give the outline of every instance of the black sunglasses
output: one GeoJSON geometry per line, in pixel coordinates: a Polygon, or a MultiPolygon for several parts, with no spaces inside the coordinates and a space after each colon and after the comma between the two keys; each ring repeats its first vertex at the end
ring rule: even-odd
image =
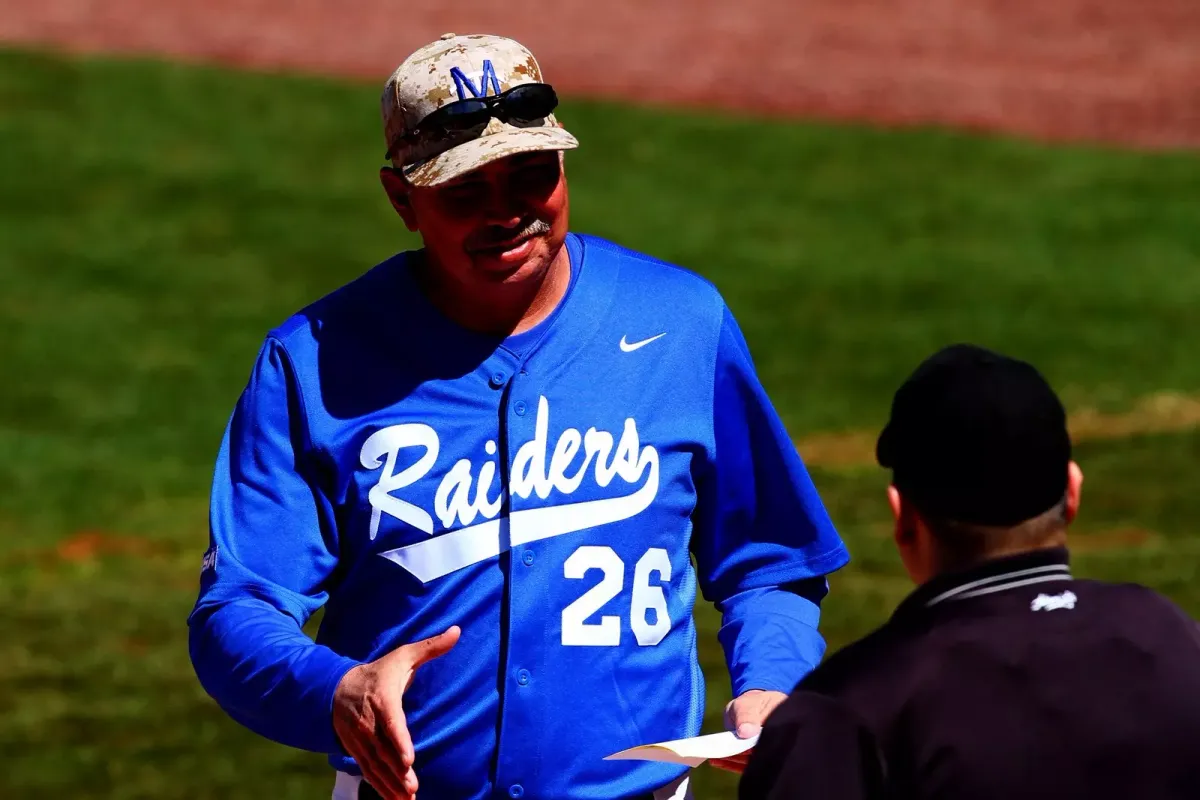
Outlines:
{"type": "Polygon", "coordinates": [[[548,116],[558,105],[558,98],[550,84],[534,83],[516,86],[498,95],[464,99],[446,105],[434,111],[421,120],[413,129],[392,143],[384,157],[385,161],[390,160],[397,145],[404,141],[412,141],[429,136],[440,138],[449,134],[465,132],[486,125],[493,117],[504,122],[529,123],[548,116]]]}

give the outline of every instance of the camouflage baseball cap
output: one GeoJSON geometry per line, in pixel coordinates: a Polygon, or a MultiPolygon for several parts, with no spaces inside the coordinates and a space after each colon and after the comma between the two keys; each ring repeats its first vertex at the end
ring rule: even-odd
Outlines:
{"type": "Polygon", "coordinates": [[[531,52],[516,41],[498,36],[445,34],[437,41],[420,48],[399,65],[387,81],[380,101],[388,151],[385,157],[415,186],[431,186],[443,183],[503,157],[525,152],[570,150],[579,146],[576,138],[559,126],[553,113],[531,121],[490,119],[485,126],[466,131],[421,131],[417,126],[427,115],[457,101],[498,95],[520,85],[543,83],[540,67],[531,52]]]}

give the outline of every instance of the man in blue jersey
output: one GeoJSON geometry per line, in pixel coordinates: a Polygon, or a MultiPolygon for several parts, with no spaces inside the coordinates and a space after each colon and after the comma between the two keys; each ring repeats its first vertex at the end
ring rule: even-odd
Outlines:
{"type": "Polygon", "coordinates": [[[217,459],[199,598],[189,619],[191,657],[201,684],[235,721],[278,743],[327,754],[336,772],[333,797],[522,798],[680,798],[689,796],[687,768],[663,763],[604,760],[604,756],[635,745],[698,734],[705,704],[692,612],[697,587],[723,616],[720,634],[734,691],[726,723],[741,736],[753,736],[769,712],[824,655],[817,624],[828,573],[846,564],[848,555],[758,378],[739,327],[715,287],[695,274],[592,237],[569,233],[563,154],[578,143],[554,118],[557,100],[530,51],[508,38],[448,35],[409,56],[388,80],[381,103],[390,164],[379,173],[388,198],[424,247],[387,260],[269,331],[227,426],[217,459]],[[320,606],[325,612],[315,643],[301,627],[320,606]]]}

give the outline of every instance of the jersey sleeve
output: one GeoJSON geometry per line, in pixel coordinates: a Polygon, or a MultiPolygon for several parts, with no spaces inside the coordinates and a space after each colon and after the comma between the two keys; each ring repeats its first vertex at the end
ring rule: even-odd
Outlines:
{"type": "Polygon", "coordinates": [[[768,719],[739,782],[737,800],[783,800],[798,797],[825,798],[829,800],[883,800],[886,784],[886,768],[874,735],[860,716],[833,697],[802,691],[792,695],[768,719]]]}
{"type": "Polygon", "coordinates": [[[725,307],[716,350],[713,391],[713,449],[703,477],[697,482],[698,496],[692,543],[702,595],[720,609],[724,621],[720,634],[736,695],[752,687],[787,692],[821,660],[826,645],[817,630],[820,602],[827,588],[824,576],[848,563],[849,556],[797,451],[760,382],[747,345],[733,314],[725,307]]]}
{"type": "Polygon", "coordinates": [[[260,351],[250,379],[227,424],[216,461],[211,494],[209,548],[204,558],[198,600],[188,619],[191,660],[201,685],[236,722],[278,743],[316,752],[335,753],[342,751],[332,726],[332,699],[341,677],[357,663],[313,642],[301,628],[327,598],[328,583],[337,563],[337,542],[332,507],[314,481],[306,452],[306,428],[302,398],[286,351],[280,342],[269,337],[260,351]]]}

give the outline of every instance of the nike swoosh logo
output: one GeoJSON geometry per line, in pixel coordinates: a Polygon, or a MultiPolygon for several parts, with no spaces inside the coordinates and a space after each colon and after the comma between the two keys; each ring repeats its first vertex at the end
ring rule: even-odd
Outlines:
{"type": "Polygon", "coordinates": [[[413,544],[378,554],[399,565],[424,584],[456,571],[492,558],[509,548],[631,518],[647,509],[657,494],[659,483],[658,463],[655,459],[648,461],[649,475],[644,485],[630,495],[540,508],[517,510],[508,516],[504,540],[501,536],[501,518],[463,528],[413,544]]]}
{"type": "Polygon", "coordinates": [[[625,336],[622,336],[619,344],[620,348],[623,352],[632,352],[666,335],[665,332],[637,342],[631,343],[627,342],[625,336]]]}

